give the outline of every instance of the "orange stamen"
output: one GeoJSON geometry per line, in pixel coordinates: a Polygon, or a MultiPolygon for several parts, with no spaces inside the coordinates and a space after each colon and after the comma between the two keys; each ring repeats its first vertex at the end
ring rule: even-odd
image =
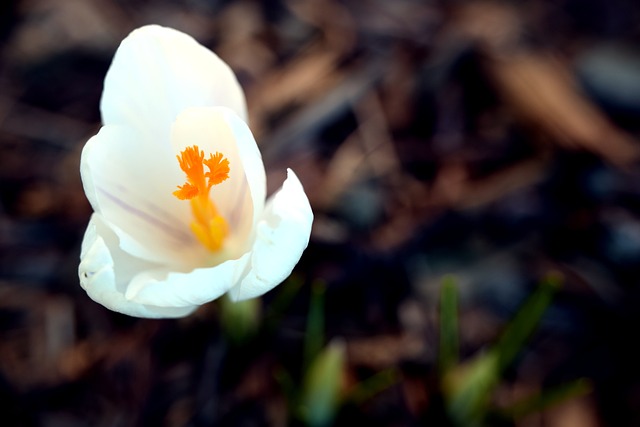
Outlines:
{"type": "Polygon", "coordinates": [[[205,175],[209,180],[209,185],[216,185],[222,182],[228,178],[230,170],[229,166],[229,162],[221,153],[218,152],[214,155],[210,155],[209,159],[204,161],[204,164],[209,168],[210,172],[206,173],[205,175]]]}
{"type": "Polygon", "coordinates": [[[174,191],[173,194],[176,197],[181,200],[186,200],[194,198],[199,193],[198,188],[186,182],[183,186],[178,186],[179,190],[174,191]]]}
{"type": "Polygon", "coordinates": [[[185,173],[187,177],[187,182],[174,191],[173,195],[181,200],[190,200],[194,220],[191,224],[192,231],[199,241],[208,249],[213,252],[220,250],[229,231],[226,221],[219,213],[209,194],[211,187],[219,184],[229,178],[229,161],[220,153],[210,154],[209,159],[205,159],[204,153],[197,145],[185,148],[177,157],[180,167],[185,173]],[[208,168],[208,172],[204,173],[204,165],[208,168]]]}

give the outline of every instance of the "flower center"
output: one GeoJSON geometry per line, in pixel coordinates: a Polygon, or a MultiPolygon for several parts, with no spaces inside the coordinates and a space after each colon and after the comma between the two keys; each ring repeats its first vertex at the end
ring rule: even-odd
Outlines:
{"type": "Polygon", "coordinates": [[[220,250],[226,237],[229,233],[228,225],[226,221],[219,213],[215,205],[209,196],[211,187],[221,183],[229,178],[229,161],[220,153],[210,154],[208,160],[196,144],[184,149],[177,157],[180,167],[185,173],[188,180],[172,194],[180,200],[190,200],[194,220],[190,225],[192,231],[197,238],[209,251],[216,252],[220,250]],[[205,174],[204,166],[209,169],[205,174]]]}

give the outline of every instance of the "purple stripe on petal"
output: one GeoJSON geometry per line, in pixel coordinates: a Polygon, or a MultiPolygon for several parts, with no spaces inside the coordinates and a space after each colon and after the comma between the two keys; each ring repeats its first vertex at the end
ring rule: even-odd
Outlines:
{"type": "Polygon", "coordinates": [[[98,187],[99,192],[118,206],[131,214],[156,227],[162,231],[168,234],[181,243],[187,243],[192,240],[192,236],[188,233],[184,232],[170,224],[163,221],[150,214],[127,203],[123,200],[104,189],[98,187]]]}
{"type": "Polygon", "coordinates": [[[229,220],[231,224],[232,229],[237,229],[238,226],[241,219],[243,209],[242,209],[245,203],[245,197],[248,187],[247,181],[245,177],[242,182],[242,186],[239,191],[235,201],[233,209],[231,211],[229,220]]]}

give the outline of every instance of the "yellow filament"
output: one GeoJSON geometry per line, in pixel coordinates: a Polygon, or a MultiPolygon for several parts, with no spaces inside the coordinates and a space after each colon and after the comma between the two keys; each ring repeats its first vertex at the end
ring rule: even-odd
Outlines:
{"type": "Polygon", "coordinates": [[[210,190],[212,186],[219,184],[229,178],[229,161],[220,153],[211,154],[206,160],[204,154],[197,145],[185,148],[177,157],[180,167],[185,173],[188,180],[172,194],[180,200],[190,200],[194,220],[190,225],[192,231],[196,237],[208,250],[215,252],[220,250],[229,231],[227,222],[219,213],[215,205],[209,196],[210,190]],[[204,172],[204,166],[208,167],[208,172],[204,172]]]}

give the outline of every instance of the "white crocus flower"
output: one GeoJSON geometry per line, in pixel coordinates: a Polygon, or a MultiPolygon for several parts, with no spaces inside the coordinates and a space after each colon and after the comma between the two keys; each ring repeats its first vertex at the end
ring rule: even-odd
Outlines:
{"type": "Polygon", "coordinates": [[[112,310],[138,317],[181,317],[227,292],[234,301],[260,296],[283,281],[290,273],[308,244],[313,215],[301,183],[291,169],[281,189],[266,202],[265,171],[257,145],[245,122],[247,117],[243,92],[230,68],[214,54],[183,33],[158,26],[147,26],[134,31],[119,46],[105,80],[101,109],[104,126],[84,147],[81,159],[81,175],[85,191],[94,211],[83,240],[79,270],[80,283],[92,299],[112,310]]]}

